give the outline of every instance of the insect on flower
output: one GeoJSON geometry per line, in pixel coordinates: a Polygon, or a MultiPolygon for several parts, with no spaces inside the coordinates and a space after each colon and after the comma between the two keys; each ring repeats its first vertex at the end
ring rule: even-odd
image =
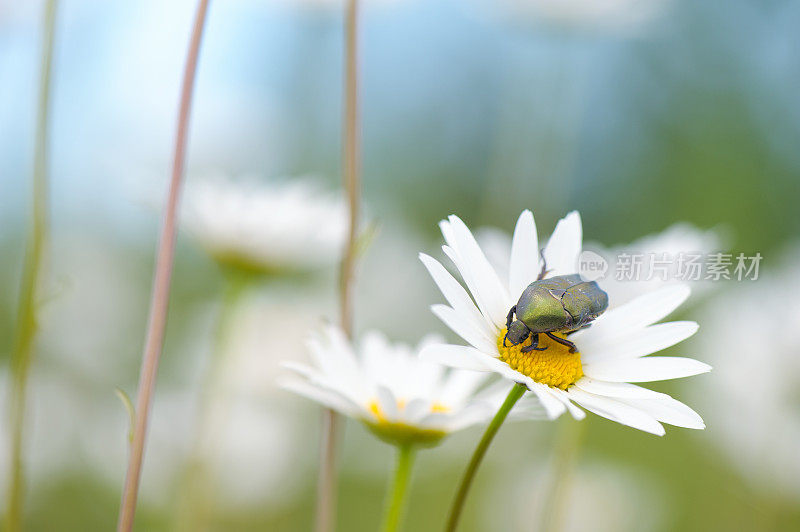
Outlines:
{"type": "Polygon", "coordinates": [[[537,279],[529,284],[520,297],[516,305],[512,306],[507,316],[506,323],[507,331],[503,340],[504,347],[507,341],[516,346],[532,336],[531,344],[522,348],[522,352],[547,349],[538,347],[540,333],[544,334],[554,341],[569,347],[570,353],[575,353],[577,349],[574,343],[553,333],[555,332],[571,333],[587,326],[608,308],[608,295],[593,281],[584,281],[578,274],[562,275],[544,279],[547,270],[544,265],[537,279]]]}
{"type": "Polygon", "coordinates": [[[704,429],[702,418],[687,406],[666,395],[632,384],[681,378],[708,372],[711,366],[689,358],[666,356],[650,356],[687,338],[697,331],[698,324],[686,321],[660,322],[688,298],[691,289],[682,285],[665,286],[605,311],[609,298],[616,299],[616,292],[610,291],[608,296],[592,283],[582,283],[567,289],[581,280],[575,275],[582,247],[582,226],[579,214],[573,211],[559,222],[541,252],[532,212],[524,210],[518,220],[508,249],[503,252],[508,259],[507,276],[491,264],[472,233],[459,217],[451,216],[440,224],[446,244],[442,249],[460,273],[463,285],[436,260],[424,254],[419,256],[449,304],[434,305],[431,310],[470,345],[432,344],[422,350],[419,357],[452,367],[481,372],[494,372],[525,387],[532,393],[522,399],[520,405],[528,398],[543,408],[552,420],[568,410],[578,420],[586,415],[577,405],[606,418],[657,435],[665,434],[662,422],[695,429],[704,429]],[[521,344],[509,345],[509,340],[518,341],[526,331],[539,332],[539,350],[522,351],[534,340],[530,332],[521,344]],[[510,323],[509,327],[522,329],[522,334],[507,333],[508,311],[519,297],[515,310],[521,324],[510,323]],[[549,332],[563,341],[570,332],[569,342],[575,344],[575,351],[542,332],[549,332]],[[534,318],[547,314],[556,323],[546,327],[534,318]],[[542,295],[549,306],[535,305],[533,294],[542,295]],[[542,265],[546,258],[547,265],[542,276],[542,265]],[[543,285],[554,293],[539,290],[543,285]],[[573,320],[570,326],[565,310],[573,320]],[[564,292],[557,298],[552,294],[564,292]],[[558,326],[563,329],[546,330],[558,326]]]}

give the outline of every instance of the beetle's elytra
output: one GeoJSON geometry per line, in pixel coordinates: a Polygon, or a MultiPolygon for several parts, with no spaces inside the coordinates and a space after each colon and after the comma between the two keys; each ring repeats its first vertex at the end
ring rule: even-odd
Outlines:
{"type": "Polygon", "coordinates": [[[545,334],[555,341],[569,347],[571,353],[576,351],[575,344],[552,333],[557,332],[572,332],[586,326],[606,310],[608,306],[608,295],[593,281],[585,281],[577,274],[573,274],[535,280],[524,290],[516,305],[512,307],[507,316],[507,332],[502,343],[510,342],[514,346],[526,341],[528,336],[532,336],[532,344],[522,349],[526,352],[545,349],[538,347],[538,334],[545,334]]]}

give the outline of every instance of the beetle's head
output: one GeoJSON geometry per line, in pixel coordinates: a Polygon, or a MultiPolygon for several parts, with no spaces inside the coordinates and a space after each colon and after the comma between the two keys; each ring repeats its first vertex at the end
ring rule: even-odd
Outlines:
{"type": "Polygon", "coordinates": [[[508,328],[508,329],[504,339],[504,346],[507,339],[512,345],[517,345],[525,341],[530,334],[530,329],[520,320],[514,320],[508,328]]]}

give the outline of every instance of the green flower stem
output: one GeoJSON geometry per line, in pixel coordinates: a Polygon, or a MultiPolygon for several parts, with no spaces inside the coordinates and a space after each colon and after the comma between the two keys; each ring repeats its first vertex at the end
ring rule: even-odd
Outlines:
{"type": "Polygon", "coordinates": [[[8,497],[5,529],[9,532],[18,532],[22,527],[24,483],[23,458],[23,434],[28,376],[34,353],[35,336],[37,329],[37,305],[44,250],[47,239],[47,180],[50,92],[56,11],[56,0],[48,0],[45,5],[40,68],[40,84],[38,100],[32,194],[32,207],[30,231],[28,238],[22,277],[15,338],[10,365],[11,376],[9,410],[11,445],[8,497]]]}
{"type": "Polygon", "coordinates": [[[400,523],[403,515],[413,463],[415,456],[415,449],[410,445],[398,446],[397,462],[391,489],[391,498],[387,499],[388,503],[386,509],[383,525],[381,530],[384,532],[396,532],[399,528],[400,523]]]}
{"type": "Polygon", "coordinates": [[[475,450],[462,479],[457,493],[451,506],[446,528],[446,532],[452,532],[456,530],[466,497],[478,468],[491,442],[513,407],[528,389],[520,384],[515,384],[502,405],[490,423],[475,450]]]}
{"type": "Polygon", "coordinates": [[[236,310],[251,281],[237,272],[228,272],[225,277],[225,285],[214,335],[211,357],[200,391],[198,414],[191,450],[181,482],[180,496],[173,530],[178,531],[197,532],[209,529],[212,517],[214,498],[207,465],[208,454],[214,448],[215,422],[220,418],[219,409],[224,409],[229,405],[223,387],[224,367],[236,310]]]}

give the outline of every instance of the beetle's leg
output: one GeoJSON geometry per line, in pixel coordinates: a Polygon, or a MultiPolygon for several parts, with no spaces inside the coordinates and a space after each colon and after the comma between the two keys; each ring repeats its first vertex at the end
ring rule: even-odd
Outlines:
{"type": "Polygon", "coordinates": [[[576,345],[570,341],[559,337],[550,332],[544,333],[550,338],[555,341],[559,343],[568,347],[570,353],[576,353],[577,349],[576,345]]]}
{"type": "Polygon", "coordinates": [[[592,324],[590,323],[576,329],[568,332],[565,334],[568,336],[577,332],[584,329],[591,327],[592,324]]]}
{"type": "Polygon", "coordinates": [[[509,329],[511,324],[513,320],[513,317],[516,311],[516,305],[512,306],[508,314],[507,313],[506,327],[507,331],[509,329]]]}
{"type": "Polygon", "coordinates": [[[542,351],[548,349],[545,347],[538,347],[539,337],[538,333],[532,334],[532,341],[531,345],[521,348],[521,352],[527,353],[533,350],[542,351]]]}
{"type": "Polygon", "coordinates": [[[506,343],[508,332],[508,331],[513,320],[514,313],[516,312],[516,305],[515,305],[513,306],[512,306],[507,316],[506,325],[506,329],[507,331],[504,337],[503,342],[503,347],[507,347],[506,343]]]}
{"type": "Polygon", "coordinates": [[[543,248],[539,250],[540,257],[542,262],[542,266],[539,274],[537,278],[537,280],[542,280],[545,276],[547,272],[547,266],[545,257],[543,252],[543,248]]]}

